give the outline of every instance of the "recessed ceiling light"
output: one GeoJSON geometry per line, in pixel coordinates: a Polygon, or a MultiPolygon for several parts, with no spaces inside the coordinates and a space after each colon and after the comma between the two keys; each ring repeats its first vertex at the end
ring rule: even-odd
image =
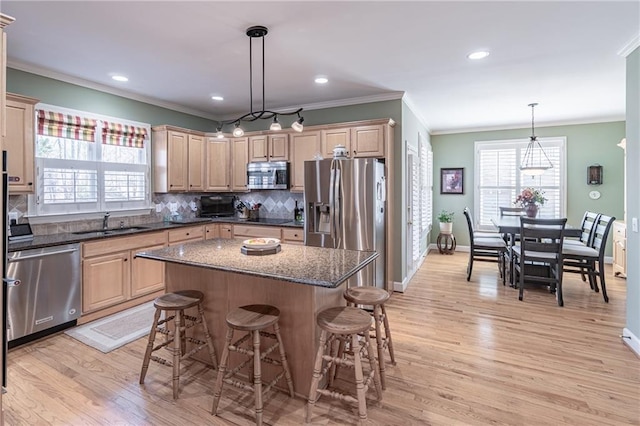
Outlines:
{"type": "Polygon", "coordinates": [[[490,55],[488,51],[477,51],[469,54],[466,56],[470,59],[476,60],[485,58],[490,55]]]}
{"type": "Polygon", "coordinates": [[[121,82],[127,82],[129,79],[127,77],[120,75],[113,75],[112,78],[113,80],[121,82]]]}
{"type": "Polygon", "coordinates": [[[211,99],[217,101],[221,101],[225,99],[221,96],[211,96],[211,99]]]}
{"type": "Polygon", "coordinates": [[[324,77],[319,77],[314,80],[316,84],[326,84],[328,82],[328,78],[324,77]]]}

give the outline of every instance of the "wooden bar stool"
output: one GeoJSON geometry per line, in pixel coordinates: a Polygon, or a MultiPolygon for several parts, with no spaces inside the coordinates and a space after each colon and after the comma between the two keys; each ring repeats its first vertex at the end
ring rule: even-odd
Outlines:
{"type": "Polygon", "coordinates": [[[154,305],[156,309],[142,366],[139,383],[143,385],[148,368],[150,360],[173,367],[173,398],[178,399],[179,387],[180,363],[205,347],[207,347],[214,368],[216,368],[216,358],[215,351],[204,315],[204,309],[202,303],[204,296],[202,292],[193,290],[185,290],[166,294],[154,299],[154,305]],[[204,340],[186,336],[186,330],[200,324],[204,334],[204,340]],[[172,354],[172,361],[167,360],[152,353],[166,347],[172,354]],[[166,336],[164,342],[154,346],[156,333],[160,333],[166,336]],[[197,317],[186,315],[184,310],[197,306],[197,317]],[[195,345],[187,354],[186,350],[186,341],[195,345]],[[173,314],[160,319],[162,311],[173,312],[173,314]],[[173,328],[169,327],[172,320],[173,328]]]}
{"type": "Polygon", "coordinates": [[[346,306],[330,308],[322,311],[318,314],[317,323],[321,330],[319,345],[316,357],[306,412],[306,422],[311,423],[312,411],[319,394],[357,404],[360,421],[367,420],[367,412],[365,395],[373,379],[378,401],[382,400],[382,391],[372,344],[370,339],[369,332],[371,325],[371,316],[366,312],[360,309],[346,306]],[[354,368],[357,398],[335,391],[318,388],[321,378],[328,374],[330,387],[333,383],[334,370],[337,365],[354,368]],[[368,358],[370,367],[369,373],[365,380],[362,368],[362,357],[368,358]],[[336,341],[340,343],[340,347],[344,348],[344,341],[350,342],[350,351],[336,350],[336,341]],[[359,335],[364,336],[364,342],[359,339],[359,335]],[[323,368],[323,361],[328,362],[323,368]]]}
{"type": "Polygon", "coordinates": [[[263,407],[263,394],[269,390],[284,376],[287,383],[290,396],[294,398],[294,387],[283,344],[278,323],[280,312],[276,307],[268,305],[247,305],[235,309],[228,313],[226,321],[228,327],[225,344],[222,354],[214,390],[212,414],[216,416],[219,401],[222,393],[223,382],[247,391],[253,390],[255,395],[255,412],[257,425],[262,425],[263,407]],[[282,371],[270,382],[263,389],[262,384],[261,362],[265,362],[282,367],[282,371]],[[247,356],[247,359],[236,367],[227,371],[230,350],[247,356]],[[253,362],[249,376],[253,383],[253,387],[233,378],[243,367],[250,366],[253,362]],[[271,347],[261,350],[261,336],[275,340],[271,347]],[[246,331],[248,333],[232,344],[234,330],[246,331]],[[268,357],[270,353],[279,348],[280,361],[268,357]],[[274,333],[269,333],[263,330],[272,325],[274,333]],[[241,345],[249,340],[246,348],[241,345]]]}
{"type": "Polygon", "coordinates": [[[371,286],[360,286],[347,289],[343,295],[350,306],[359,305],[364,305],[373,306],[374,329],[375,335],[370,337],[375,337],[377,345],[378,359],[377,359],[380,372],[380,377],[382,389],[386,389],[385,366],[385,361],[384,352],[386,348],[389,352],[392,365],[396,365],[389,323],[384,304],[390,297],[389,293],[383,289],[371,286]],[[384,337],[381,329],[384,325],[384,337]]]}

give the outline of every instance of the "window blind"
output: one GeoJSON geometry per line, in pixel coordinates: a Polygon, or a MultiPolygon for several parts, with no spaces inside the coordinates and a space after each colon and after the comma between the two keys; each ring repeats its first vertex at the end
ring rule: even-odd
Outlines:
{"type": "Polygon", "coordinates": [[[97,120],[74,115],[39,109],[37,112],[38,118],[37,117],[38,125],[37,132],[39,135],[59,137],[84,141],[94,142],[97,124],[97,120]]]}

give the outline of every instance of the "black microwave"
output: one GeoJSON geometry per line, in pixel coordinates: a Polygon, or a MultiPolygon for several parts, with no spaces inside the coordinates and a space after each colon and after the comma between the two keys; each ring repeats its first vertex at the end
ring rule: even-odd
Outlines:
{"type": "Polygon", "coordinates": [[[247,177],[248,189],[289,189],[289,163],[285,161],[278,161],[276,162],[259,162],[249,163],[247,166],[247,177]]]}

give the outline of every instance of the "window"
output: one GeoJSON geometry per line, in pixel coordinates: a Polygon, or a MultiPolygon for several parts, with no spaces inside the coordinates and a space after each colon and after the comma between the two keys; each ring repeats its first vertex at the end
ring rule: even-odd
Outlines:
{"type": "Polygon", "coordinates": [[[36,194],[29,197],[29,216],[61,215],[124,210],[148,209],[150,205],[150,145],[148,139],[150,128],[149,124],[139,123],[41,104],[37,109],[37,130],[35,152],[36,176],[36,194]]]}
{"type": "Polygon", "coordinates": [[[431,222],[433,214],[432,214],[433,174],[433,153],[429,144],[423,140],[422,136],[419,132],[419,137],[420,177],[420,192],[421,214],[421,220],[420,222],[423,235],[427,233],[431,230],[432,222],[431,222]]]}
{"type": "Polygon", "coordinates": [[[499,215],[499,207],[505,207],[512,206],[517,196],[523,188],[530,187],[542,190],[547,200],[540,210],[539,217],[566,217],[566,161],[565,150],[566,138],[562,137],[553,138],[537,138],[553,165],[552,169],[546,171],[543,175],[533,177],[522,174],[519,169],[520,162],[529,140],[515,140],[480,142],[475,142],[475,216],[478,229],[492,229],[491,218],[499,215]]]}

